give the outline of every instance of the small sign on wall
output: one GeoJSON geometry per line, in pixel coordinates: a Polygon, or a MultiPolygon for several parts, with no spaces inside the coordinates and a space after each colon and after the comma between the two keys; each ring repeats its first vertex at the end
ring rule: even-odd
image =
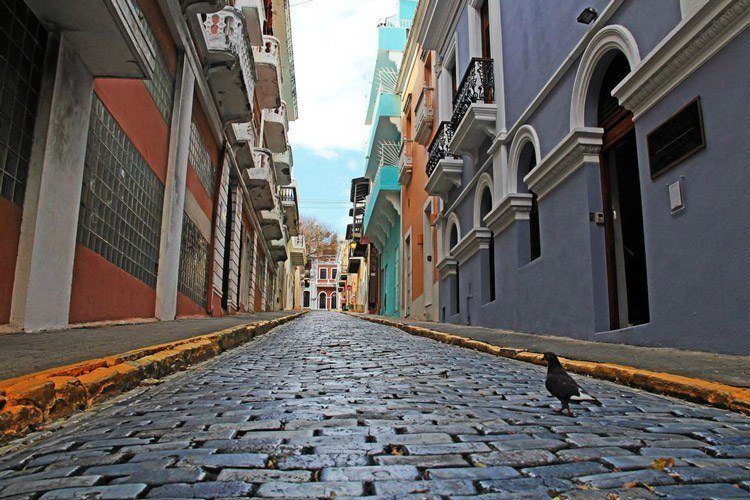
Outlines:
{"type": "Polygon", "coordinates": [[[647,141],[650,171],[652,180],[706,147],[700,97],[698,96],[688,104],[647,135],[647,141]]]}

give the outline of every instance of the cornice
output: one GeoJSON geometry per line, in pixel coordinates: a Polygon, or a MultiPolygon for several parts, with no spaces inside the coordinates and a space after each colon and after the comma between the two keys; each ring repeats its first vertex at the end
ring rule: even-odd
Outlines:
{"type": "Polygon", "coordinates": [[[588,127],[574,130],[567,136],[530,172],[523,179],[531,190],[541,199],[554,189],[585,163],[598,163],[602,142],[603,129],[588,127]]]}
{"type": "Polygon", "coordinates": [[[529,220],[532,204],[532,195],[527,193],[511,193],[504,197],[499,204],[488,214],[484,217],[484,222],[491,231],[496,235],[501,233],[517,220],[529,220]]]}
{"type": "Polygon", "coordinates": [[[483,248],[489,248],[489,243],[492,236],[491,231],[487,228],[481,227],[483,228],[473,228],[451,251],[452,256],[458,261],[459,265],[463,265],[466,262],[479,250],[483,248]]]}
{"type": "Polygon", "coordinates": [[[635,119],[641,116],[721,49],[750,25],[750,0],[712,0],[707,2],[690,16],[677,25],[625,79],[614,89],[613,94],[625,108],[632,111],[635,119]]]}
{"type": "Polygon", "coordinates": [[[458,263],[456,259],[450,257],[446,257],[439,262],[436,266],[440,277],[444,278],[451,275],[455,275],[457,273],[457,269],[458,263]]]}

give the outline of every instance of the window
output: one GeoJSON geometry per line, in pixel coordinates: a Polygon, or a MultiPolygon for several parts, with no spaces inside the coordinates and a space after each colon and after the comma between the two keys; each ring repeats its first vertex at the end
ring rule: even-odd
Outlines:
{"type": "Polygon", "coordinates": [[[326,296],[325,292],[321,292],[319,295],[318,302],[318,309],[326,309],[326,296]]]}
{"type": "Polygon", "coordinates": [[[24,198],[32,145],[37,104],[41,84],[47,38],[47,32],[24,2],[0,2],[0,18],[4,21],[0,34],[0,195],[18,206],[22,206],[24,198]]]}
{"type": "Polygon", "coordinates": [[[333,268],[331,270],[331,279],[335,279],[337,275],[337,269],[333,268]]]}
{"type": "MultiPolygon", "coordinates": [[[[489,275],[486,277],[487,281],[487,302],[491,302],[495,300],[495,265],[494,234],[490,233],[488,257],[488,267],[489,275]]],[[[489,187],[485,187],[482,193],[480,208],[480,220],[483,221],[485,216],[492,210],[492,195],[489,187]]]]}
{"type": "Polygon", "coordinates": [[[490,37],[489,5],[489,0],[485,0],[479,10],[480,16],[481,38],[482,57],[486,59],[491,58],[490,37]]]}
{"type": "MultiPolygon", "coordinates": [[[[164,190],[160,180],[95,93],[93,98],[84,168],[77,241],[131,275],[155,289],[156,284],[164,190]]],[[[186,236],[194,242],[197,250],[199,240],[191,235],[186,236]]],[[[200,287],[200,279],[196,276],[195,284],[200,287]]],[[[199,272],[197,262],[194,267],[199,272]]]]}
{"type": "MultiPolygon", "coordinates": [[[[456,274],[454,280],[453,292],[454,298],[454,314],[460,313],[460,285],[459,266],[456,266],[456,274]]],[[[451,226],[449,240],[450,245],[449,250],[450,252],[458,243],[458,228],[455,223],[451,226]]]]}
{"type": "Polygon", "coordinates": [[[541,256],[541,250],[540,227],[538,201],[537,194],[530,190],[527,185],[523,182],[523,178],[532,170],[536,167],[536,157],[533,144],[529,142],[523,148],[519,157],[518,172],[518,193],[530,193],[532,197],[528,233],[528,240],[524,257],[525,262],[533,261],[541,256]]]}
{"type": "Polygon", "coordinates": [[[323,280],[327,279],[327,269],[325,268],[320,268],[319,273],[319,279],[323,280]]]}

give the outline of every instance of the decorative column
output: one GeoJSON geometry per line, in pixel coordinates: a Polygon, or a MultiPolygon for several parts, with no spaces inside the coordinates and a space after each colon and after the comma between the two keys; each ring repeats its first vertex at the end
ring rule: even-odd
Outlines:
{"type": "Polygon", "coordinates": [[[189,153],[195,76],[184,55],[181,64],[181,77],[176,83],[170,129],[169,151],[162,217],[162,223],[156,293],[155,317],[161,320],[173,320],[176,315],[180,257],[188,159],[189,153]]]}

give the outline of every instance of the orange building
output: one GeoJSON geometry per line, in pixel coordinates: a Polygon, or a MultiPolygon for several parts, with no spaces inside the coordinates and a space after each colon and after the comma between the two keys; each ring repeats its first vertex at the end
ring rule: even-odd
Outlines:
{"type": "Polygon", "coordinates": [[[435,266],[436,260],[437,237],[434,225],[440,202],[438,198],[429,196],[425,188],[428,178],[426,171],[429,156],[428,147],[435,133],[435,57],[433,52],[423,50],[417,41],[417,37],[427,2],[420,2],[410,31],[397,81],[397,89],[402,99],[402,138],[399,156],[399,182],[401,186],[402,270],[402,316],[417,319],[438,320],[438,274],[435,266]]]}
{"type": "Polygon", "coordinates": [[[74,3],[25,0],[0,4],[0,15],[11,24],[0,35],[0,95],[0,295],[0,326],[4,330],[36,331],[63,328],[70,324],[150,318],[169,320],[177,316],[216,315],[280,308],[288,240],[298,232],[296,189],[282,199],[281,188],[293,185],[287,127],[297,114],[287,1],[281,0],[236,0],[161,2],[154,0],[91,0],[83,13],[74,3]]]}

